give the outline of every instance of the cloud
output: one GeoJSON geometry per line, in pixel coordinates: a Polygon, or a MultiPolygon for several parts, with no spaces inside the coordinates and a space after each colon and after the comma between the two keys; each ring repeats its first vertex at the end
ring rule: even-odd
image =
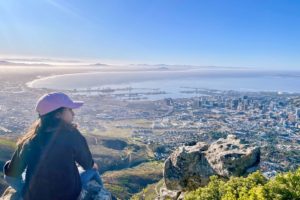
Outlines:
{"type": "Polygon", "coordinates": [[[71,6],[66,4],[66,2],[64,2],[64,4],[55,0],[46,0],[47,3],[52,6],[66,15],[77,19],[82,21],[86,23],[90,23],[90,20],[87,19],[80,14],[79,15],[79,10],[76,10],[76,8],[72,7],[71,6]]]}

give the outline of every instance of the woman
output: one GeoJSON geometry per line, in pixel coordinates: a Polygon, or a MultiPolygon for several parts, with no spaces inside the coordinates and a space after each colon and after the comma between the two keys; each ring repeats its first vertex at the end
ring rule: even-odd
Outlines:
{"type": "Polygon", "coordinates": [[[42,96],[37,102],[36,109],[39,115],[39,119],[35,122],[26,134],[17,141],[17,148],[13,155],[11,160],[6,163],[4,167],[5,180],[15,189],[20,193],[21,197],[25,200],[73,200],[78,199],[82,188],[85,188],[88,181],[93,178],[102,185],[100,177],[97,170],[98,166],[94,161],[85,139],[72,122],[74,117],[74,113],[72,109],[78,108],[83,105],[83,102],[73,101],[64,93],[56,92],[42,96]],[[76,163],[80,165],[83,169],[80,175],[77,168],[76,163]],[[25,174],[25,181],[21,177],[25,174]]]}

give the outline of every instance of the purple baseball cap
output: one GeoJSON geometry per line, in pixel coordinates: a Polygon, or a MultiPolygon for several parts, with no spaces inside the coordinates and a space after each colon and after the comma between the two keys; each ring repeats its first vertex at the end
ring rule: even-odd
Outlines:
{"type": "Polygon", "coordinates": [[[59,108],[64,107],[73,109],[78,108],[82,106],[84,102],[82,101],[74,101],[70,99],[67,95],[61,92],[52,92],[54,93],[49,93],[44,95],[38,99],[35,109],[38,113],[41,116],[53,111],[59,108]]]}

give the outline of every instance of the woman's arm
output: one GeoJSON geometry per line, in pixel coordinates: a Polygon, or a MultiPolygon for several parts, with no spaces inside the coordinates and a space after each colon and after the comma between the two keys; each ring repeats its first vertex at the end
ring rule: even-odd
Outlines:
{"type": "Polygon", "coordinates": [[[94,161],[86,140],[84,136],[78,131],[76,131],[75,134],[75,141],[73,145],[74,147],[74,153],[75,161],[84,168],[84,170],[90,169],[93,168],[94,164],[94,161]]]}
{"type": "Polygon", "coordinates": [[[6,162],[3,168],[3,171],[5,175],[13,177],[20,177],[24,171],[27,166],[27,159],[28,149],[26,145],[21,146],[21,145],[17,147],[17,148],[13,154],[11,160],[6,162]]]}

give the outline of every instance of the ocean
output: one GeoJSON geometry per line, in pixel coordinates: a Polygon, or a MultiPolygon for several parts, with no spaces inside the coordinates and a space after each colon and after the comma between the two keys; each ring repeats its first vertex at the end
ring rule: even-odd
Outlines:
{"type": "Polygon", "coordinates": [[[91,95],[101,93],[110,93],[116,96],[123,97],[134,97],[144,99],[152,99],[190,97],[201,95],[201,90],[229,90],[249,92],[273,92],[296,93],[300,93],[300,71],[271,71],[249,70],[244,70],[228,69],[224,70],[218,69],[214,70],[194,69],[189,70],[163,70],[139,71],[95,72],[62,75],[40,78],[26,84],[33,88],[45,88],[59,90],[75,90],[82,93],[87,92],[91,95]]]}

